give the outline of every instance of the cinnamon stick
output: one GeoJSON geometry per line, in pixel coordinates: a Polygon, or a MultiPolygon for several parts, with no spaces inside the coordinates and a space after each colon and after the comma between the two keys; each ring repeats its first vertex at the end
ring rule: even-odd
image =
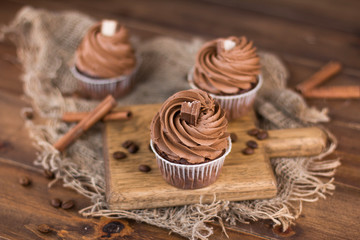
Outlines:
{"type": "Polygon", "coordinates": [[[98,121],[106,115],[111,109],[115,107],[116,103],[115,99],[110,95],[109,95],[93,110],[75,126],[71,129],[53,145],[57,150],[62,151],[70,144],[92,126],[98,121]]]}
{"type": "MultiPolygon", "coordinates": [[[[111,112],[104,116],[105,117],[101,120],[107,121],[116,120],[125,120],[130,118],[132,114],[130,111],[124,111],[122,112],[111,112]]],[[[83,118],[87,116],[88,112],[79,112],[75,113],[67,112],[68,113],[64,113],[62,117],[62,121],[67,122],[78,122],[82,120],[83,118]]]]}
{"type": "Polygon", "coordinates": [[[340,63],[338,62],[329,62],[317,72],[311,76],[306,80],[302,82],[295,87],[299,92],[303,93],[311,89],[312,89],[322,83],[328,79],[332,76],[336,74],[340,71],[342,67],[340,63]]]}
{"type": "Polygon", "coordinates": [[[323,87],[309,90],[303,93],[303,95],[307,98],[335,98],[339,99],[339,98],[343,99],[356,98],[360,98],[360,86],[332,86],[330,87],[323,87]]]}

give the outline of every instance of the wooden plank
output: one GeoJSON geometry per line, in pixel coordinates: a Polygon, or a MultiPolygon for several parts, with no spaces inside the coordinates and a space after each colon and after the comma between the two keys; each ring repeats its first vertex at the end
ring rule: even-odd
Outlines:
{"type": "Polygon", "coordinates": [[[295,221],[295,225],[291,226],[294,235],[287,238],[287,234],[279,234],[275,231],[273,231],[272,226],[269,221],[250,222],[252,224],[238,224],[235,226],[226,226],[236,231],[244,232],[261,236],[266,239],[292,239],[296,240],[309,239],[332,239],[337,240],[350,239],[348,240],[356,239],[360,236],[359,222],[360,210],[356,207],[360,197],[360,190],[356,188],[351,187],[341,184],[336,184],[336,189],[333,196],[328,195],[326,199],[321,199],[316,202],[303,202],[302,213],[299,218],[295,221]]]}
{"type": "MultiPolygon", "coordinates": [[[[122,219],[118,220],[109,218],[84,218],[77,213],[77,211],[89,205],[90,201],[85,197],[68,188],[61,187],[61,181],[50,188],[46,187],[49,182],[41,173],[40,169],[34,167],[22,166],[17,164],[13,164],[11,160],[0,158],[0,184],[1,188],[0,209],[0,239],[60,239],[75,240],[82,239],[86,240],[95,239],[117,239],[121,238],[132,239],[152,240],[156,239],[161,240],[186,240],[173,232],[170,236],[168,230],[131,220],[122,219]],[[71,199],[75,201],[75,208],[68,210],[56,209],[48,203],[53,198],[58,198],[64,200],[71,199]],[[115,222],[124,227],[120,232],[108,235],[109,233],[102,231],[107,224],[115,222]],[[32,180],[32,184],[28,187],[23,187],[18,182],[18,177],[27,176],[32,180]],[[44,234],[38,232],[37,226],[41,224],[47,224],[52,228],[52,233],[44,234]]],[[[231,239],[247,239],[251,240],[258,239],[249,234],[244,234],[238,231],[229,230],[228,233],[231,239]]],[[[214,225],[217,235],[209,239],[226,239],[225,235],[221,233],[221,229],[218,225],[214,225]]]]}
{"type": "Polygon", "coordinates": [[[206,2],[211,2],[215,4],[223,5],[244,11],[255,12],[258,14],[268,16],[279,18],[289,21],[293,21],[323,28],[334,29],[338,31],[344,31],[356,34],[356,29],[359,29],[360,25],[358,13],[358,9],[360,9],[360,3],[356,0],[346,0],[339,2],[335,0],[304,1],[300,0],[294,0],[290,1],[282,0],[274,0],[270,1],[262,0],[245,0],[241,1],[231,0],[225,0],[221,1],[215,0],[208,0],[206,2]]]}
{"type": "MultiPolygon", "coordinates": [[[[152,29],[156,26],[160,26],[165,30],[169,32],[180,31],[189,33],[195,36],[201,35],[210,38],[232,35],[245,35],[250,39],[254,40],[255,44],[260,48],[276,51],[280,54],[290,54],[324,61],[333,60],[339,60],[347,66],[358,68],[360,67],[358,59],[357,36],[353,34],[338,31],[290,21],[286,19],[276,18],[248,11],[226,6],[210,4],[206,4],[196,1],[187,1],[175,0],[171,1],[157,0],[152,1],[140,0],[119,4],[115,7],[110,4],[104,4],[95,1],[90,4],[78,0],[68,1],[55,1],[45,2],[37,0],[32,0],[30,3],[35,6],[41,6],[53,9],[59,9],[74,8],[79,9],[95,17],[101,18],[105,16],[117,18],[132,29],[135,29],[140,26],[142,31],[146,31],[147,28],[152,29]],[[189,11],[189,9],[196,9],[196,11],[189,11]],[[211,25],[211,31],[208,30],[211,25]],[[286,38],[283,37],[286,32],[286,38]]],[[[352,27],[353,31],[357,31],[357,27],[352,27]]],[[[30,4],[27,0],[25,4],[30,4]]]]}

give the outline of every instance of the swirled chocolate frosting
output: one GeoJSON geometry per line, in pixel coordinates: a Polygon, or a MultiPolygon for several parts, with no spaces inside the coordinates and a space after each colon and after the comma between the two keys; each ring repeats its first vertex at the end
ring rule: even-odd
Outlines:
{"type": "Polygon", "coordinates": [[[227,137],[230,135],[226,132],[228,123],[224,112],[214,100],[205,92],[201,90],[196,89],[192,90],[187,90],[178,92],[166,100],[159,111],[152,120],[151,127],[151,138],[159,154],[169,160],[175,162],[186,164],[196,164],[216,159],[223,154],[228,146],[227,137]],[[197,123],[194,125],[188,123],[180,117],[181,106],[183,102],[191,103],[198,100],[201,104],[197,123]]]}
{"type": "Polygon", "coordinates": [[[133,70],[136,64],[136,61],[134,51],[129,41],[128,31],[124,26],[120,26],[113,36],[104,36],[101,32],[101,23],[98,23],[91,27],[87,34],[85,35],[76,52],[76,68],[83,73],[89,76],[97,78],[110,78],[130,74],[133,70]]]}
{"type": "Polygon", "coordinates": [[[193,78],[194,83],[201,89],[213,94],[220,95],[233,95],[241,93],[254,87],[257,83],[257,76],[260,72],[260,61],[252,42],[247,40],[246,37],[237,38],[237,37],[232,36],[227,39],[221,38],[213,40],[204,44],[197,54],[193,78]],[[234,46],[230,49],[225,49],[224,42],[230,40],[234,46]]]}

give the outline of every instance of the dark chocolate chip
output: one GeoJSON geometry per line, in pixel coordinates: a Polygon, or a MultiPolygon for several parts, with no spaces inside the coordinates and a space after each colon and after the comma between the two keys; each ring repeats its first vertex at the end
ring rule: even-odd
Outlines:
{"type": "Polygon", "coordinates": [[[248,135],[252,136],[256,136],[259,132],[259,129],[253,128],[255,129],[252,129],[248,131],[247,130],[248,135]]]}
{"type": "Polygon", "coordinates": [[[126,140],[126,141],[122,143],[122,147],[126,148],[126,149],[130,147],[133,143],[134,142],[130,140],[126,140]]]}
{"type": "Polygon", "coordinates": [[[263,140],[267,138],[268,138],[268,132],[266,131],[263,131],[259,132],[256,136],[257,139],[259,140],[263,140]]]}
{"type": "Polygon", "coordinates": [[[73,200],[69,200],[62,202],[61,207],[61,208],[66,210],[69,209],[73,208],[74,206],[75,205],[73,200]]]}
{"type": "Polygon", "coordinates": [[[53,172],[48,169],[44,169],[43,173],[45,177],[49,179],[53,179],[55,176],[53,172]]]}
{"type": "Polygon", "coordinates": [[[126,158],[127,155],[123,152],[121,151],[117,151],[113,153],[113,158],[117,160],[120,160],[126,158]]]}
{"type": "Polygon", "coordinates": [[[49,226],[46,224],[42,224],[37,226],[37,230],[41,233],[47,233],[51,232],[51,230],[50,226],[49,226]]]}
{"type": "Polygon", "coordinates": [[[139,171],[143,172],[147,172],[151,171],[151,167],[147,165],[139,165],[138,170],[139,168],[139,171]]]}
{"type": "Polygon", "coordinates": [[[252,148],[248,147],[244,149],[243,148],[242,153],[245,155],[250,155],[254,153],[254,150],[252,148]]]}
{"type": "Polygon", "coordinates": [[[231,142],[236,142],[238,139],[237,135],[234,133],[230,133],[231,142]]]}
{"type": "Polygon", "coordinates": [[[19,183],[23,186],[29,186],[31,184],[31,180],[27,177],[26,176],[19,178],[19,183]]]}
{"type": "Polygon", "coordinates": [[[56,207],[54,208],[59,208],[62,204],[61,200],[56,198],[54,200],[53,198],[50,202],[51,206],[56,207]]]}
{"type": "Polygon", "coordinates": [[[139,150],[139,146],[134,143],[130,145],[127,150],[131,153],[135,153],[139,150]]]}
{"type": "Polygon", "coordinates": [[[251,148],[254,149],[258,148],[258,146],[257,142],[253,140],[248,140],[250,141],[247,141],[246,145],[251,148]]]}

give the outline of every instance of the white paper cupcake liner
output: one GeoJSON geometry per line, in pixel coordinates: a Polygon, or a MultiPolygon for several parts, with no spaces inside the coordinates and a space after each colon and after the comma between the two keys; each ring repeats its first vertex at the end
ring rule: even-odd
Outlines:
{"type": "Polygon", "coordinates": [[[78,81],[77,85],[77,89],[81,95],[95,99],[101,99],[105,97],[110,94],[115,98],[119,98],[124,96],[129,93],[134,85],[135,75],[137,71],[140,64],[139,59],[136,67],[130,75],[125,75],[112,78],[92,78],[83,74],[74,66],[71,67],[70,70],[73,75],[78,81]]]}
{"type": "Polygon", "coordinates": [[[185,189],[196,189],[205,187],[215,182],[219,175],[221,171],[226,156],[230,153],[231,149],[231,141],[228,137],[228,147],[225,152],[222,156],[216,159],[206,163],[192,165],[188,165],[173,163],[165,159],[159,155],[154,146],[152,140],[150,142],[151,150],[155,153],[158,166],[165,181],[174,186],[178,188],[185,189]]]}
{"type": "MultiPolygon", "coordinates": [[[[237,119],[247,114],[251,110],[256,96],[263,83],[263,79],[261,73],[258,76],[258,83],[254,88],[247,92],[241,94],[228,96],[222,96],[209,93],[210,96],[215,99],[226,112],[227,119],[237,119]]],[[[194,67],[188,72],[188,80],[189,84],[192,89],[200,89],[195,84],[193,80],[193,75],[194,67]]]]}

